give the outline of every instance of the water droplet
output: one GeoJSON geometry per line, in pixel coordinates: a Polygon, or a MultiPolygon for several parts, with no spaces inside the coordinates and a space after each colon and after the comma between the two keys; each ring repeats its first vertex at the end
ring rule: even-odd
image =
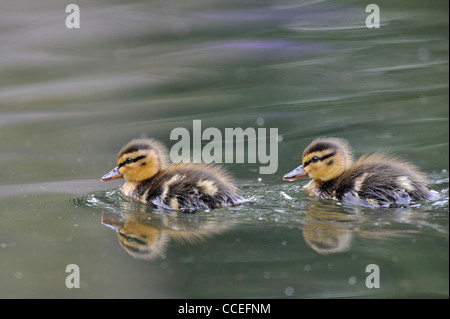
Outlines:
{"type": "Polygon", "coordinates": [[[350,285],[354,285],[356,282],[357,281],[355,276],[351,276],[348,280],[348,282],[350,285]]]}
{"type": "Polygon", "coordinates": [[[264,125],[265,122],[264,118],[260,117],[258,118],[257,118],[256,122],[258,126],[260,126],[264,125]]]}
{"type": "Polygon", "coordinates": [[[292,200],[292,197],[286,194],[285,192],[281,191],[280,190],[280,195],[286,199],[291,200],[292,200]]]}
{"type": "Polygon", "coordinates": [[[420,47],[417,52],[419,60],[422,62],[426,62],[429,61],[430,57],[430,53],[429,50],[423,47],[420,47]]]}
{"type": "Polygon", "coordinates": [[[286,287],[284,291],[284,292],[286,296],[291,296],[293,295],[295,290],[294,289],[293,287],[286,287]]]}

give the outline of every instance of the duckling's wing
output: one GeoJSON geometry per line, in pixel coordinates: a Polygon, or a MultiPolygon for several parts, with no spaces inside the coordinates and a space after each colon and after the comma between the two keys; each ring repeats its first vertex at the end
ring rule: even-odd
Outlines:
{"type": "Polygon", "coordinates": [[[367,206],[379,206],[384,207],[408,205],[414,200],[420,200],[429,198],[429,193],[426,179],[418,170],[415,166],[402,162],[394,157],[388,156],[382,153],[378,153],[366,157],[362,157],[342,179],[347,183],[345,189],[347,193],[343,195],[344,200],[352,202],[358,201],[360,205],[367,206]]]}
{"type": "Polygon", "coordinates": [[[406,191],[399,189],[394,190],[379,192],[374,191],[366,192],[361,192],[349,191],[343,194],[341,201],[355,205],[366,207],[398,207],[403,205],[407,205],[411,203],[411,197],[406,191]]]}

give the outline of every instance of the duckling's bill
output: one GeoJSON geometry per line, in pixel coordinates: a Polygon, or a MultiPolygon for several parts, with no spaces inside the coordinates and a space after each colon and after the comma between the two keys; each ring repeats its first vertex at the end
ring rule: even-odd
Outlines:
{"type": "Polygon", "coordinates": [[[305,177],[309,175],[304,171],[304,165],[302,164],[290,172],[286,174],[283,176],[283,180],[289,181],[293,181],[302,177],[305,177]]]}
{"type": "Polygon", "coordinates": [[[111,171],[104,175],[101,179],[103,182],[112,180],[116,179],[123,178],[123,176],[119,171],[119,166],[114,167],[111,171]]]}

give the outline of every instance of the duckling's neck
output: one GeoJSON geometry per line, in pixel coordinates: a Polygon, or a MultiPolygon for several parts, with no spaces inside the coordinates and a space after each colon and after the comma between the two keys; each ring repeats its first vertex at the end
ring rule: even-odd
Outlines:
{"type": "Polygon", "coordinates": [[[134,194],[137,188],[137,187],[141,182],[126,181],[121,188],[121,190],[122,194],[128,197],[134,197],[134,194]]]}
{"type": "Polygon", "coordinates": [[[164,170],[160,170],[157,174],[151,176],[151,177],[144,180],[134,181],[126,180],[121,189],[122,194],[128,197],[139,200],[143,200],[148,196],[146,195],[151,195],[155,193],[160,191],[160,187],[161,179],[164,175],[164,170]]]}
{"type": "Polygon", "coordinates": [[[338,181],[339,177],[337,177],[337,178],[323,182],[318,180],[311,180],[305,187],[305,191],[309,196],[316,197],[333,199],[335,196],[335,191],[338,184],[338,181]]]}

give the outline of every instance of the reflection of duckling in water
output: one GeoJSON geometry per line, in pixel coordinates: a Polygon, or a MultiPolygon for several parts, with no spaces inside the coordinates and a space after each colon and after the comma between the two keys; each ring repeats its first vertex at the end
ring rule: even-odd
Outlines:
{"type": "Polygon", "coordinates": [[[431,193],[427,187],[428,183],[423,174],[413,165],[401,162],[393,157],[380,153],[361,157],[357,162],[353,164],[351,151],[346,141],[338,138],[320,138],[315,140],[303,151],[302,164],[292,171],[284,175],[283,180],[292,181],[307,176],[313,179],[306,187],[307,193],[312,196],[327,199],[332,199],[355,205],[373,207],[394,207],[409,204],[413,201],[431,199],[431,193]]]}
{"type": "Polygon", "coordinates": [[[305,241],[309,246],[317,252],[324,255],[327,254],[347,251],[351,248],[351,244],[353,239],[353,230],[348,228],[348,223],[356,220],[357,216],[336,212],[333,209],[319,203],[317,203],[304,212],[305,217],[304,226],[302,233],[305,241]]]}
{"type": "Polygon", "coordinates": [[[131,211],[129,213],[115,214],[102,213],[102,223],[110,227],[116,231],[119,243],[127,253],[136,258],[147,260],[154,259],[164,254],[167,249],[167,245],[171,237],[178,242],[194,244],[198,243],[214,235],[222,233],[230,227],[230,223],[207,221],[191,222],[185,219],[181,219],[178,216],[155,215],[148,213],[142,213],[131,211]]]}
{"type": "MultiPolygon", "coordinates": [[[[356,206],[352,207],[337,207],[325,202],[318,202],[314,203],[306,210],[301,213],[305,216],[302,234],[306,243],[315,251],[323,255],[344,252],[350,250],[354,237],[375,239],[378,240],[386,240],[396,237],[400,237],[419,232],[414,230],[401,228],[397,229],[389,227],[385,228],[373,226],[379,222],[379,216],[378,212],[368,213],[366,208],[356,206]]],[[[409,207],[405,208],[396,208],[396,214],[383,215],[387,225],[392,225],[399,222],[403,225],[406,222],[410,222],[414,225],[420,225],[426,227],[434,227],[425,222],[423,222],[421,218],[415,219],[409,207]]],[[[422,215],[418,211],[417,215],[422,215]]]]}
{"type": "Polygon", "coordinates": [[[162,232],[159,225],[155,225],[147,224],[141,216],[137,214],[128,214],[126,222],[114,220],[117,215],[111,215],[112,219],[110,219],[108,215],[102,213],[102,224],[109,226],[116,231],[119,243],[131,256],[142,259],[148,260],[153,259],[161,255],[165,250],[169,239],[166,233],[162,232]]]}
{"type": "Polygon", "coordinates": [[[165,147],[157,141],[149,139],[135,139],[123,147],[118,155],[117,166],[101,178],[102,182],[124,177],[126,181],[121,190],[124,195],[139,202],[178,211],[195,211],[199,209],[211,209],[224,206],[234,206],[244,202],[243,198],[236,194],[237,190],[230,178],[223,170],[215,166],[203,164],[181,163],[168,165],[166,162],[167,156],[165,147]]]}

